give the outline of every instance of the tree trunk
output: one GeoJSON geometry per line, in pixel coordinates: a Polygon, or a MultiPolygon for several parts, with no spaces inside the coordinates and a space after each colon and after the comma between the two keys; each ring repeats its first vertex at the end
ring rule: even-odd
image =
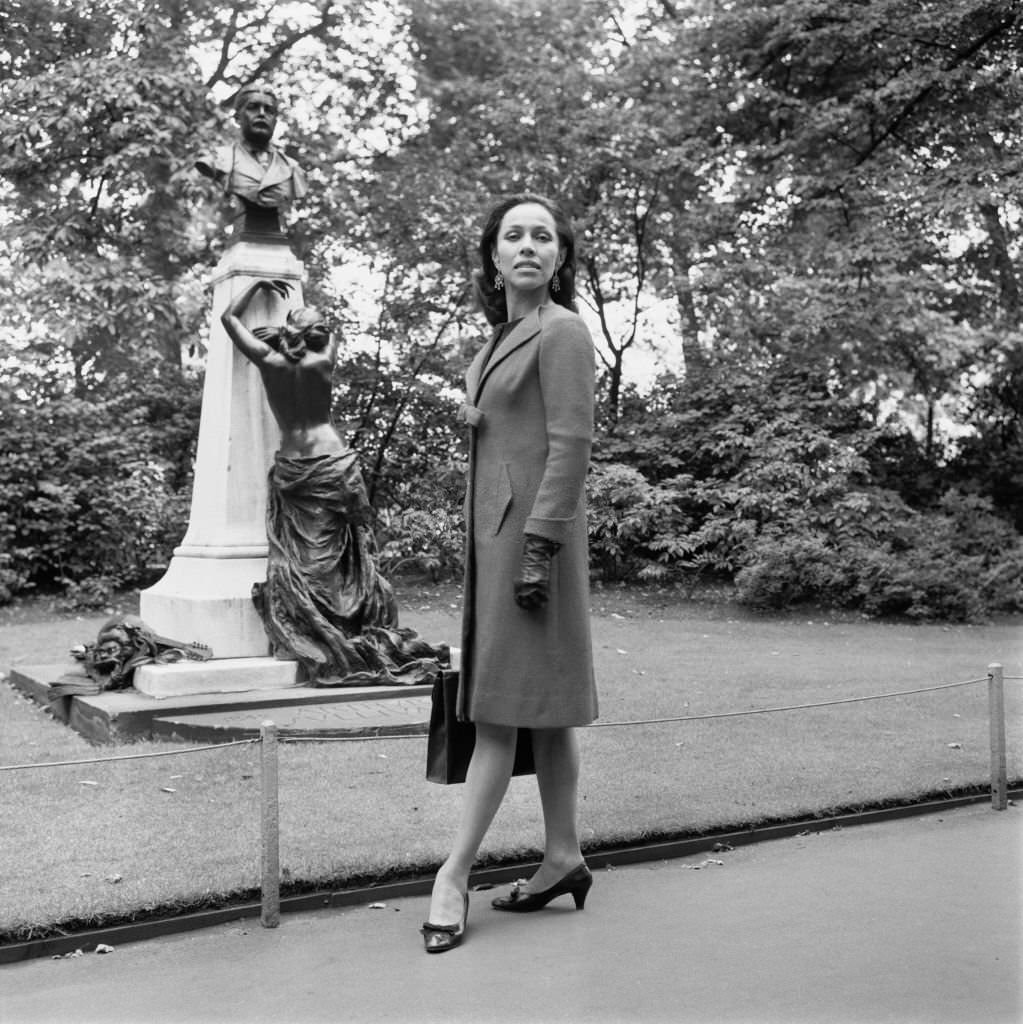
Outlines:
{"type": "Polygon", "coordinates": [[[998,276],[1001,303],[1011,325],[1019,325],[1021,304],[1019,283],[1009,250],[1009,244],[1006,230],[1000,216],[999,207],[993,202],[981,202],[979,207],[990,240],[993,259],[998,276]]]}
{"type": "Polygon", "coordinates": [[[697,316],[689,274],[691,265],[684,254],[678,253],[676,257],[675,264],[674,285],[681,316],[681,338],[686,378],[693,384],[705,377],[709,368],[708,360],[699,343],[699,321],[697,316]]]}
{"type": "Polygon", "coordinates": [[[926,419],[925,454],[928,462],[933,463],[934,453],[935,404],[934,399],[928,398],[927,402],[926,419]]]}

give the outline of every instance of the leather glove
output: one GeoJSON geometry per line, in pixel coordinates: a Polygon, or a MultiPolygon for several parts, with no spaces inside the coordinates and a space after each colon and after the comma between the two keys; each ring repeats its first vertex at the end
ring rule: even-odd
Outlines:
{"type": "Polygon", "coordinates": [[[524,544],[519,576],[514,581],[514,595],[516,603],[523,609],[532,610],[542,607],[549,600],[550,570],[552,557],[560,548],[560,544],[547,538],[527,533],[524,537],[524,544]]]}

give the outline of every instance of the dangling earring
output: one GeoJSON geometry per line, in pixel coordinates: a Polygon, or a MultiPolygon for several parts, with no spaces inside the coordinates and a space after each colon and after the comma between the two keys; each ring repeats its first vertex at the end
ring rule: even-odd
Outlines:
{"type": "Polygon", "coordinates": [[[495,289],[499,291],[504,289],[504,280],[503,275],[499,269],[495,275],[494,284],[495,289]]]}
{"type": "Polygon", "coordinates": [[[559,292],[561,288],[560,281],[556,270],[550,282],[550,290],[553,294],[559,292]]]}

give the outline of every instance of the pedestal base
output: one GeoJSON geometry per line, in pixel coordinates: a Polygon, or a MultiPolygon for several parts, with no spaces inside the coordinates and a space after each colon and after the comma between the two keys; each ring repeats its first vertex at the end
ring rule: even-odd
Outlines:
{"type": "MultiPolygon", "coordinates": [[[[10,684],[92,742],[101,744],[162,737],[191,742],[216,742],[258,735],[260,722],[270,719],[279,724],[283,734],[320,736],[426,732],[431,707],[430,685],[318,688],[299,685],[231,693],[197,693],[157,698],[134,690],[108,691],[92,696],[52,696],[51,685],[76,673],[86,677],[77,661],[48,665],[24,665],[11,668],[10,684]]],[[[241,659],[244,663],[264,659],[241,659]]]]}
{"type": "Polygon", "coordinates": [[[232,558],[185,557],[176,554],[163,579],[140,594],[140,617],[157,633],[175,640],[202,643],[211,647],[215,658],[260,658],[270,655],[269,642],[251,596],[253,584],[266,579],[266,559],[250,557],[232,558]]]}
{"type": "Polygon", "coordinates": [[[133,687],[141,693],[156,698],[163,698],[215,693],[237,693],[249,691],[287,689],[297,686],[298,663],[268,657],[218,659],[206,662],[187,661],[171,664],[153,664],[141,666],[134,672],[133,687]]]}

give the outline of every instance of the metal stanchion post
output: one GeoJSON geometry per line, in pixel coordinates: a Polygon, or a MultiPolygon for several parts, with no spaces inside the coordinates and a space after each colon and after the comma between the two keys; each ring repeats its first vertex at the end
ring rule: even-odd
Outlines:
{"type": "Polygon", "coordinates": [[[1007,807],[1007,776],[1003,665],[993,662],[988,668],[988,686],[991,761],[991,789],[992,809],[1004,811],[1007,807]]]}
{"type": "Polygon", "coordinates": [[[278,737],[276,724],[269,720],[262,723],[260,728],[261,746],[261,925],[268,928],[278,927],[280,921],[279,860],[278,748],[278,737]]]}

